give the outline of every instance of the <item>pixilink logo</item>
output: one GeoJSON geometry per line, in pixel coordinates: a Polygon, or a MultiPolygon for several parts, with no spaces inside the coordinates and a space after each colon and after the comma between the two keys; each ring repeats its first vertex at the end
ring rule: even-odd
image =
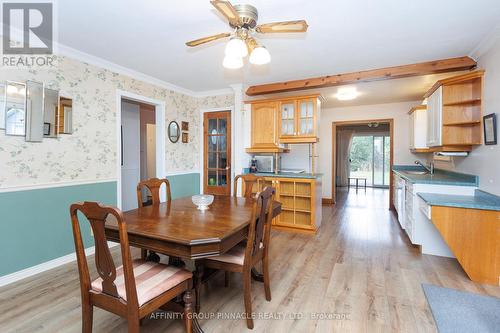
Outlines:
{"type": "Polygon", "coordinates": [[[51,2],[22,3],[18,2],[4,2],[2,5],[3,36],[3,54],[2,65],[15,67],[24,66],[51,66],[53,61],[54,28],[53,3],[51,2]]]}

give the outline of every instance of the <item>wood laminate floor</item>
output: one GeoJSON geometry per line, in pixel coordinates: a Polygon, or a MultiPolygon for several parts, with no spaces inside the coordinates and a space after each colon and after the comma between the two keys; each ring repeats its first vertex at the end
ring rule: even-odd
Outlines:
{"type": "MultiPolygon", "coordinates": [[[[265,301],[263,286],[257,282],[252,283],[253,303],[256,316],[254,332],[436,332],[435,325],[420,284],[427,283],[461,290],[500,297],[500,288],[477,284],[470,281],[454,259],[419,254],[418,249],[410,245],[408,239],[389,210],[387,190],[368,189],[367,193],[341,192],[336,207],[324,206],[321,231],[315,236],[273,230],[271,244],[271,276],[272,302],[265,301]]],[[[80,295],[76,263],[71,263],[0,289],[0,332],[81,332],[80,295]]],[[[203,292],[202,311],[205,316],[230,315],[237,316],[244,311],[241,279],[234,273],[230,288],[224,288],[222,274],[208,284],[203,292]]],[[[126,332],[126,324],[123,319],[99,309],[94,310],[94,332],[126,332]]],[[[247,332],[245,320],[223,319],[201,319],[201,325],[205,332],[247,332]]],[[[181,320],[146,319],[142,327],[142,332],[184,332],[181,320]]],[[[115,258],[119,252],[113,248],[115,258]]]]}

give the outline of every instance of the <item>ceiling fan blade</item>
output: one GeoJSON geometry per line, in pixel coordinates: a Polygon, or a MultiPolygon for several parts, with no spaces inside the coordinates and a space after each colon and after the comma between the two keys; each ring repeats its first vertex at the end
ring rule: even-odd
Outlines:
{"type": "Polygon", "coordinates": [[[205,37],[187,42],[186,41],[186,45],[191,47],[198,46],[198,45],[213,41],[223,38],[228,37],[232,34],[228,33],[221,33],[214,35],[205,37]]]}
{"type": "Polygon", "coordinates": [[[304,20],[299,20],[295,21],[291,21],[277,22],[258,25],[255,30],[260,33],[289,33],[302,32],[306,32],[308,28],[308,23],[304,20]]]}
{"type": "Polygon", "coordinates": [[[229,22],[235,25],[239,23],[240,19],[239,15],[233,6],[229,1],[216,0],[212,0],[211,3],[223,16],[227,18],[229,22]]]}

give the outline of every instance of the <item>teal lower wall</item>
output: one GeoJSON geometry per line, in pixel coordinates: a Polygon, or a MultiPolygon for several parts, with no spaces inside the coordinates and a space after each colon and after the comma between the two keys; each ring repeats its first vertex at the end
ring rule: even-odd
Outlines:
{"type": "Polygon", "coordinates": [[[172,198],[174,199],[176,198],[195,195],[200,193],[200,173],[191,173],[187,174],[178,175],[170,176],[165,177],[169,180],[171,190],[172,198]]]}
{"type": "MultiPolygon", "coordinates": [[[[0,276],[5,275],[55,259],[74,252],[74,244],[68,206],[78,201],[97,201],[104,204],[116,206],[117,182],[93,183],[92,184],[78,185],[0,193],[0,276]]],[[[174,199],[200,193],[200,173],[191,173],[167,177],[171,185],[171,192],[174,199]]],[[[81,227],[86,248],[94,245],[90,234],[90,228],[81,227]]]]}
{"type": "MultiPolygon", "coordinates": [[[[79,201],[96,201],[110,205],[116,205],[117,182],[100,183],[88,184],[0,193],[0,276],[5,275],[75,252],[69,211],[69,207],[73,203],[79,201]]],[[[85,245],[87,247],[93,246],[89,228],[82,228],[85,245]]]]}

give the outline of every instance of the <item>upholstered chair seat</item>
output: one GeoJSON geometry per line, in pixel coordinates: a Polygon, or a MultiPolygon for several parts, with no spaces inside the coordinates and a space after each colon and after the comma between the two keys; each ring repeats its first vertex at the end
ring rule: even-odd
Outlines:
{"type": "MultiPolygon", "coordinates": [[[[192,278],[192,273],[187,270],[163,264],[146,261],[142,259],[135,259],[132,262],[137,291],[138,305],[141,306],[146,303],[159,296],[183,282],[192,278]]],[[[123,266],[119,266],[116,270],[116,278],[114,282],[117,289],[118,295],[126,301],[127,299],[123,270],[123,266]]],[[[91,286],[93,291],[100,293],[102,292],[102,278],[98,278],[92,282],[91,286]]]]}

